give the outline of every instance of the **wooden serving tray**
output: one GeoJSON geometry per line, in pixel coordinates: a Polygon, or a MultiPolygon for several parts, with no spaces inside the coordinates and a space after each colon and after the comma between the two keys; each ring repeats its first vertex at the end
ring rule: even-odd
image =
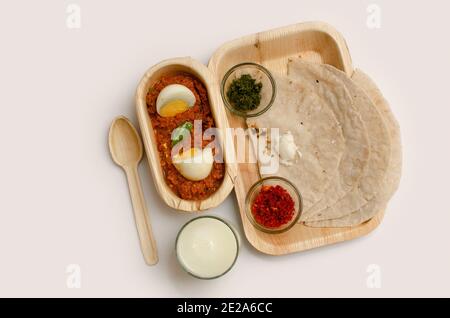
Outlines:
{"type": "Polygon", "coordinates": [[[179,73],[187,73],[194,76],[203,82],[207,90],[211,109],[216,125],[217,129],[225,129],[228,125],[224,107],[223,107],[220,95],[220,90],[217,82],[214,77],[205,65],[189,57],[183,57],[166,60],[161,62],[147,70],[140,82],[137,89],[135,98],[137,115],[151,173],[157,190],[159,195],[168,206],[178,211],[195,212],[206,210],[218,206],[229,194],[233,189],[236,172],[236,165],[227,162],[229,148],[225,144],[223,140],[224,148],[225,174],[224,179],[219,189],[207,199],[200,201],[184,200],[177,196],[169,187],[165,181],[162,169],[160,164],[159,153],[151,121],[147,110],[146,97],[149,90],[162,76],[171,75],[179,73]]]}
{"type": "MultiPolygon", "coordinates": [[[[226,43],[215,52],[209,62],[208,67],[219,84],[227,71],[234,65],[244,62],[255,62],[263,65],[271,71],[282,75],[287,74],[287,64],[289,59],[293,57],[300,57],[309,61],[329,64],[343,71],[350,76],[354,73],[349,51],[344,39],[335,29],[324,23],[313,22],[294,25],[248,36],[226,43]]],[[[238,164],[237,175],[235,182],[235,191],[246,237],[251,244],[258,250],[264,253],[274,255],[282,255],[306,250],[349,240],[368,234],[379,225],[384,215],[384,211],[380,211],[377,216],[365,223],[356,227],[348,228],[311,228],[298,224],[284,234],[267,234],[257,230],[249,221],[245,212],[245,200],[248,190],[260,177],[257,164],[238,164]]],[[[246,128],[245,120],[227,111],[227,116],[230,127],[239,127],[246,128]]]]}

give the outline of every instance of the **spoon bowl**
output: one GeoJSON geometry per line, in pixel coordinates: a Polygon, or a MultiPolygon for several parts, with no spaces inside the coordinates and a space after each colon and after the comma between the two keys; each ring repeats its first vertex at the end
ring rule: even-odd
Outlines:
{"type": "Polygon", "coordinates": [[[143,151],[142,143],[137,131],[128,119],[123,116],[119,116],[112,123],[109,134],[109,145],[112,157],[116,164],[122,167],[128,167],[137,164],[142,159],[143,151]]]}

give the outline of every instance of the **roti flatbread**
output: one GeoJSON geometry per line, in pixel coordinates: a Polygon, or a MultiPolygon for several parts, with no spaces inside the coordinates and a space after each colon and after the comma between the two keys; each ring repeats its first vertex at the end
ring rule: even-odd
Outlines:
{"type": "Polygon", "coordinates": [[[399,125],[392,112],[389,105],[376,85],[366,74],[359,70],[356,70],[352,76],[352,80],[363,89],[374,103],[376,107],[383,117],[385,121],[389,134],[391,142],[391,154],[387,171],[383,184],[383,190],[364,206],[356,211],[346,216],[337,219],[313,222],[307,222],[306,225],[313,227],[343,227],[356,226],[369,220],[379,213],[385,210],[387,203],[392,197],[398,188],[400,183],[402,168],[402,154],[401,137],[399,125]]]}
{"type": "Polygon", "coordinates": [[[290,166],[280,162],[278,170],[266,175],[275,175],[287,178],[296,185],[302,195],[304,209],[308,208],[320,200],[335,170],[337,170],[345,147],[341,127],[329,105],[329,102],[324,102],[308,83],[295,81],[282,77],[275,77],[277,84],[277,96],[275,102],[267,112],[255,118],[248,118],[246,124],[250,127],[274,129],[278,127],[280,135],[289,132],[293,137],[298,153],[290,166]]]}
{"type": "Polygon", "coordinates": [[[288,66],[288,74],[290,79],[307,82],[322,99],[328,102],[333,112],[341,126],[346,148],[338,169],[332,178],[320,201],[310,208],[304,210],[300,221],[308,220],[310,217],[331,206],[341,199],[357,186],[370,157],[370,145],[366,127],[357,108],[355,106],[352,98],[344,84],[326,68],[323,65],[306,62],[300,59],[296,59],[291,61],[288,66]]]}
{"type": "Polygon", "coordinates": [[[377,194],[384,188],[383,184],[389,163],[391,152],[391,142],[389,133],[383,118],[372,101],[367,95],[364,90],[351,80],[346,74],[330,65],[323,65],[323,67],[330,72],[329,76],[341,81],[345,86],[351,95],[355,106],[359,111],[361,118],[364,122],[367,129],[370,147],[370,156],[358,184],[341,199],[324,209],[315,213],[308,217],[307,221],[316,221],[339,218],[359,209],[365,205],[377,194]]]}

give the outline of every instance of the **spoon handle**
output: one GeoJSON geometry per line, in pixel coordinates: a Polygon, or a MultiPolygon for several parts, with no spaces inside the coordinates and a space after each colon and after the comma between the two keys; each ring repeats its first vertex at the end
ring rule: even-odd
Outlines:
{"type": "Polygon", "coordinates": [[[158,261],[158,256],[156,243],[151,226],[149,215],[144,197],[140,180],[137,170],[137,164],[136,166],[125,168],[134,212],[135,220],[140,241],[141,248],[145,261],[149,265],[155,265],[158,261]]]}

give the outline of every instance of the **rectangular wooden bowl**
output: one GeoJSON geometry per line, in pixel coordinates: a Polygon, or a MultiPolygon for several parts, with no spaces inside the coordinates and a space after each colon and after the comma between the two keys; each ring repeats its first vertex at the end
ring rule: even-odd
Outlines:
{"type": "MultiPolygon", "coordinates": [[[[177,210],[190,212],[206,210],[217,206],[227,197],[233,188],[236,175],[236,165],[232,163],[227,163],[228,151],[234,151],[232,148],[224,146],[225,176],[222,184],[218,190],[207,199],[200,201],[196,201],[184,200],[177,196],[166,184],[160,163],[160,159],[156,141],[150,118],[147,110],[146,97],[149,90],[162,76],[169,75],[174,75],[180,73],[188,73],[199,79],[206,87],[213,117],[215,121],[216,127],[222,130],[228,127],[227,119],[220,95],[220,91],[215,78],[211,73],[206,66],[199,62],[187,57],[167,60],[160,63],[150,68],[145,74],[139,84],[136,94],[136,105],[137,115],[150,168],[156,188],[160,196],[167,205],[172,208],[177,210]]],[[[221,140],[223,144],[226,142],[221,140]]]]}
{"type": "MultiPolygon", "coordinates": [[[[309,61],[323,63],[332,65],[351,76],[353,69],[349,51],[343,37],[332,27],[323,23],[312,22],[299,24],[248,36],[226,43],[217,50],[210,60],[208,67],[215,76],[219,83],[227,71],[236,64],[244,62],[255,62],[263,65],[271,71],[283,75],[287,74],[287,61],[293,57],[300,57],[309,61]]],[[[255,229],[248,219],[245,212],[245,200],[248,190],[260,177],[257,164],[238,164],[238,171],[235,183],[235,190],[245,234],[249,242],[258,250],[266,254],[279,255],[302,251],[344,241],[350,240],[367,234],[379,225],[385,212],[381,210],[378,215],[369,221],[359,226],[346,228],[311,228],[299,223],[285,233],[276,235],[264,233],[255,229]]],[[[246,128],[245,120],[226,111],[230,127],[239,127],[246,128]]]]}

